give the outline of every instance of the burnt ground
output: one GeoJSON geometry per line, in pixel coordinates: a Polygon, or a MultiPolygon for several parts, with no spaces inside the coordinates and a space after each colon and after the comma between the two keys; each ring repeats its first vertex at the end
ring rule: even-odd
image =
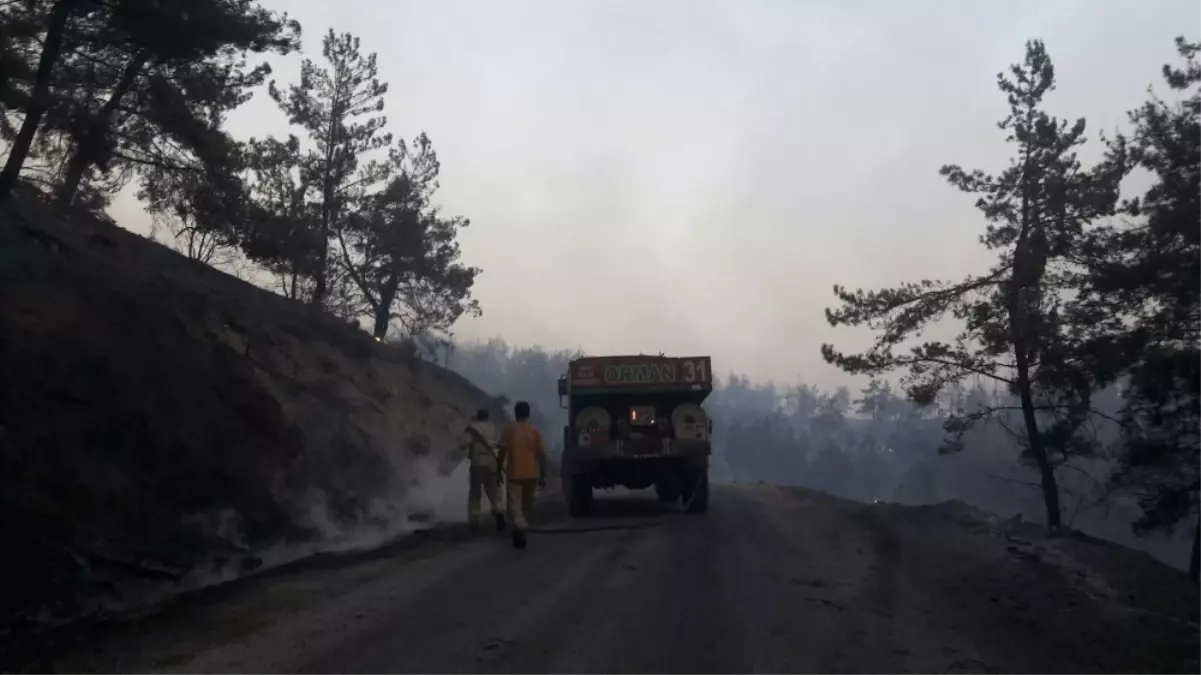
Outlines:
{"type": "Polygon", "coordinates": [[[1082,537],[1045,537],[1036,527],[1009,527],[956,503],[927,507],[860,504],[805,490],[758,485],[715,486],[710,513],[686,516],[642,493],[601,493],[593,518],[571,521],[553,496],[540,506],[537,532],[526,551],[516,551],[495,531],[471,538],[460,525],[414,536],[392,547],[352,558],[317,559],[175,602],[163,612],[140,621],[96,627],[61,640],[25,669],[89,672],[1198,672],[1198,591],[1187,577],[1144,554],[1082,537]]]}
{"type": "Polygon", "coordinates": [[[459,431],[475,409],[497,403],[464,378],[422,360],[402,345],[379,344],[356,327],[195,261],[92,215],[48,207],[23,187],[0,210],[0,542],[0,642],[32,624],[63,622],[156,603],[167,595],[323,551],[372,540],[386,540],[406,530],[410,506],[420,499],[423,468],[452,469],[459,431]]]}

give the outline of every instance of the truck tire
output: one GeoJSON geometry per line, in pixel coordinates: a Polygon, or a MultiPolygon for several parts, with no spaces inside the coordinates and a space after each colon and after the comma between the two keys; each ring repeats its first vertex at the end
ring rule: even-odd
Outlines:
{"type": "Polygon", "coordinates": [[[593,492],[590,475],[585,473],[579,473],[571,475],[568,492],[569,512],[571,517],[576,518],[586,516],[591,512],[593,492]]]}
{"type": "Polygon", "coordinates": [[[680,485],[678,481],[675,477],[665,477],[656,482],[654,486],[658,499],[663,502],[673,502],[679,499],[681,494],[680,485]]]}
{"type": "Polygon", "coordinates": [[[708,507],[709,497],[709,478],[707,469],[697,473],[689,472],[683,493],[681,497],[686,513],[693,514],[705,513],[708,507]]]}

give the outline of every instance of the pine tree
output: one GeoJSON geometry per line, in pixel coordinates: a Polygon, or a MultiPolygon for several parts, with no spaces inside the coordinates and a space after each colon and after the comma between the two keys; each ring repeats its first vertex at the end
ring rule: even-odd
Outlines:
{"type": "Polygon", "coordinates": [[[13,190],[32,147],[43,117],[51,103],[51,82],[62,53],[63,42],[71,15],[84,0],[54,0],[53,2],[37,1],[26,4],[10,4],[2,17],[5,23],[3,54],[4,69],[0,92],[3,97],[4,124],[0,128],[7,140],[11,139],[12,144],[0,177],[0,201],[5,200],[13,190]],[[41,43],[36,68],[28,67],[29,60],[23,52],[32,52],[40,38],[41,43]],[[16,129],[7,117],[15,109],[24,113],[21,125],[16,129]],[[38,22],[38,17],[46,17],[44,25],[38,22]],[[27,85],[28,92],[21,84],[23,79],[27,85]]]}
{"type": "Polygon", "coordinates": [[[209,165],[200,171],[162,171],[157,180],[146,181],[138,195],[154,219],[155,228],[165,226],[172,236],[174,244],[179,251],[191,259],[210,265],[228,264],[236,255],[239,226],[246,217],[244,187],[233,167],[226,163],[209,165]]]}
{"type": "MultiPolygon", "coordinates": [[[[842,308],[826,310],[830,325],[868,326],[880,332],[869,351],[847,355],[826,344],[822,348],[823,358],[849,372],[875,375],[903,367],[909,370],[904,382],[911,398],[923,406],[933,402],[941,388],[973,375],[1003,382],[1019,400],[1024,426],[1024,457],[1038,468],[1049,527],[1059,527],[1061,519],[1055,469],[1076,446],[1079,410],[1089,410],[1090,382],[1070,374],[1067,331],[1060,324],[1067,290],[1078,281],[1075,262],[1087,224],[1114,211],[1124,164],[1118,155],[1090,170],[1082,170],[1074,149],[1084,142],[1085,121],[1080,119],[1071,124],[1048,115],[1042,108],[1043,97],[1055,87],[1054,68],[1041,41],[1027,42],[1025,61],[998,76],[998,86],[1008,99],[1011,113],[998,124],[1017,151],[1009,166],[997,176],[948,164],[939,172],[961,191],[979,195],[976,205],[989,223],[980,242],[999,255],[997,263],[986,273],[954,284],[925,280],[898,288],[867,292],[834,287],[842,308]],[[926,325],[949,316],[964,324],[954,343],[924,342],[905,353],[895,351],[906,341],[920,336],[926,325]],[[1051,435],[1041,425],[1052,418],[1051,435]]],[[[974,422],[999,410],[995,407],[949,418],[946,429],[954,435],[948,448],[959,448],[963,432],[974,422]]]]}
{"type": "MultiPolygon", "coordinates": [[[[1201,137],[1201,45],[1177,38],[1177,48],[1185,63],[1183,69],[1164,65],[1163,74],[1171,90],[1183,96],[1176,103],[1154,97],[1130,115],[1134,130],[1128,146],[1132,160],[1154,177],[1143,198],[1130,200],[1123,208],[1131,223],[1099,230],[1091,242],[1092,274],[1080,301],[1095,315],[1108,314],[1122,319],[1093,335],[1088,347],[1101,356],[1093,360],[1093,368],[1120,369],[1129,374],[1122,393],[1126,403],[1121,413],[1123,441],[1114,483],[1138,492],[1144,515],[1135,523],[1135,531],[1171,530],[1197,511],[1201,480],[1201,393],[1201,137]]],[[[1198,580],[1198,534],[1195,530],[1190,575],[1198,580]]]]}
{"type": "Polygon", "coordinates": [[[480,313],[478,303],[470,297],[470,290],[479,269],[459,264],[458,230],[469,225],[469,220],[461,217],[444,218],[432,203],[432,195],[438,188],[439,161],[428,137],[421,133],[410,146],[402,140],[391,156],[394,177],[385,190],[374,197],[365,212],[354,214],[339,236],[341,262],[352,282],[358,302],[373,318],[373,336],[382,341],[394,319],[402,324],[407,335],[434,334],[447,330],[464,312],[477,317],[480,313]]]}
{"type": "MultiPolygon", "coordinates": [[[[22,108],[37,128],[38,138],[30,137],[27,149],[47,164],[56,199],[60,204],[102,203],[136,173],[153,182],[164,170],[206,171],[199,165],[228,163],[233,155],[221,129],[225,113],[249,99],[251,89],[264,81],[270,69],[264,64],[248,69],[244,54],[271,51],[285,54],[296,48],[299,26],[260,7],[252,0],[190,0],[166,4],[153,0],[77,1],[78,10],[63,27],[61,55],[51,75],[36,82],[46,87],[45,107],[39,112],[32,96],[22,108]]],[[[25,155],[9,158],[14,171],[20,171],[25,155]]],[[[19,134],[13,145],[24,142],[19,134]]]]}
{"type": "Polygon", "coordinates": [[[315,174],[308,169],[308,156],[301,150],[299,137],[291,135],[284,142],[271,137],[265,140],[250,139],[246,149],[249,192],[249,199],[247,220],[239,239],[241,248],[248,258],[260,264],[275,275],[283,295],[293,300],[306,301],[311,299],[313,283],[321,268],[321,234],[314,204],[309,200],[314,190],[315,174]]]}
{"type": "Polygon", "coordinates": [[[381,114],[388,85],[379,81],[376,54],[362,55],[359,39],[348,33],[339,35],[330,30],[323,40],[322,52],[329,65],[324,71],[307,58],[302,65],[300,82],[284,91],[271,82],[271,94],[292,123],[307,131],[314,148],[306,162],[307,181],[313,185],[317,207],[316,265],[311,303],[322,307],[326,302],[330,284],[329,244],[343,226],[348,213],[370,188],[388,178],[388,164],[377,161],[363,162],[361,158],[391,145],[391,135],[382,132],[387,120],[381,114]]]}

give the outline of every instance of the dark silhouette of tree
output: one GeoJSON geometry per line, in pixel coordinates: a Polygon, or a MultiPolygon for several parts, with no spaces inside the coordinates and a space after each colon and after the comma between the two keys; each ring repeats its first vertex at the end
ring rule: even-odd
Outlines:
{"type": "MultiPolygon", "coordinates": [[[[1123,204],[1131,223],[1102,229],[1094,239],[1092,253],[1097,257],[1084,303],[1093,317],[1105,314],[1121,318],[1090,335],[1090,346],[1097,355],[1092,367],[1107,373],[1116,369],[1128,370],[1124,407],[1121,412],[1124,445],[1114,482],[1137,492],[1144,515],[1134,524],[1138,531],[1170,530],[1197,511],[1201,460],[1201,395],[1201,196],[1201,45],[1177,38],[1177,48],[1185,63],[1182,69],[1164,65],[1163,74],[1170,88],[1184,97],[1173,104],[1154,97],[1129,115],[1134,127],[1129,146],[1131,158],[1155,178],[1143,197],[1123,204]]],[[[1197,535],[1195,531],[1190,573],[1195,582],[1198,576],[1197,535]]]]}
{"type": "Polygon", "coordinates": [[[71,15],[85,0],[57,0],[50,2],[9,3],[0,17],[4,23],[3,61],[4,65],[3,80],[0,84],[0,95],[3,95],[4,125],[0,129],[8,137],[12,137],[12,145],[0,176],[0,201],[4,200],[12,191],[28,156],[43,117],[51,104],[51,81],[54,70],[61,56],[63,41],[71,15]],[[40,36],[42,42],[36,69],[31,72],[20,52],[30,49],[40,36]],[[14,137],[9,132],[13,129],[7,117],[11,110],[23,110],[24,118],[14,137]],[[18,83],[32,76],[28,94],[18,83]],[[45,17],[44,33],[37,30],[39,17],[45,17]]]}
{"type": "Polygon", "coordinates": [[[458,230],[469,225],[469,220],[461,217],[444,218],[432,203],[432,195],[437,190],[440,165],[428,137],[421,133],[410,146],[402,140],[392,155],[394,177],[384,191],[372,197],[363,212],[351,214],[345,227],[338,231],[342,265],[353,285],[355,300],[373,319],[373,336],[383,340],[394,320],[399,321],[406,336],[421,333],[437,334],[445,331],[465,313],[480,316],[479,303],[470,298],[470,289],[480,269],[459,264],[458,230]]]}
{"type": "Polygon", "coordinates": [[[191,0],[166,4],[152,0],[80,1],[80,11],[65,25],[61,57],[45,83],[47,95],[36,141],[31,140],[31,150],[47,165],[56,200],[61,204],[101,204],[135,173],[153,182],[165,171],[206,171],[200,166],[228,163],[234,155],[232,144],[221,129],[225,113],[249,99],[251,89],[264,81],[270,70],[266,64],[247,68],[246,53],[273,51],[286,54],[296,48],[298,25],[259,6],[252,0],[191,0]]]}
{"type": "Polygon", "coordinates": [[[154,221],[156,227],[164,226],[171,233],[175,247],[190,258],[209,265],[229,264],[236,255],[238,242],[237,235],[239,224],[246,216],[242,183],[228,165],[210,166],[204,171],[163,171],[157,180],[147,181],[139,193],[154,221]]]}
{"type": "Polygon", "coordinates": [[[249,192],[246,222],[240,237],[241,247],[246,255],[275,275],[281,294],[296,301],[309,301],[313,283],[321,268],[321,231],[315,206],[309,199],[313,190],[315,175],[306,169],[306,156],[300,148],[300,140],[293,134],[283,141],[273,138],[264,140],[250,139],[246,151],[249,192]]]}
{"type": "Polygon", "coordinates": [[[1135,524],[1136,530],[1145,531],[1160,529],[1171,530],[1181,521],[1197,512],[1199,487],[1198,466],[1201,455],[1198,451],[1198,391],[1201,384],[1198,362],[1201,356],[1196,349],[1159,348],[1145,354],[1132,372],[1127,391],[1129,398],[1123,413],[1125,438],[1115,479],[1119,485],[1134,487],[1144,514],[1135,524]]]}
{"type": "MultiPolygon", "coordinates": [[[[823,358],[850,373],[875,374],[907,367],[907,392],[917,403],[930,404],[942,388],[973,374],[1005,383],[1019,399],[1024,424],[1023,455],[1038,467],[1049,526],[1058,527],[1062,521],[1054,467],[1065,460],[1080,423],[1080,411],[1089,411],[1089,382],[1070,369],[1069,339],[1059,321],[1065,300],[1062,292],[1079,282],[1073,268],[1086,224],[1115,211],[1123,165],[1118,157],[1083,171],[1073,149],[1084,142],[1084,119],[1071,124],[1048,115],[1042,108],[1043,97],[1054,87],[1054,69],[1041,41],[1030,41],[1024,62],[999,75],[998,86],[1008,99],[1011,113],[999,125],[1016,148],[1016,156],[998,176],[947,165],[939,172],[963,192],[980,195],[976,205],[990,223],[980,241],[1000,258],[988,273],[953,284],[925,280],[893,289],[850,292],[836,285],[835,293],[844,306],[826,311],[830,325],[866,325],[881,332],[870,349],[863,354],[845,355],[829,344],[822,347],[823,358]],[[926,342],[901,355],[894,350],[948,313],[965,325],[953,343],[926,342]],[[1040,424],[1040,413],[1053,418],[1051,435],[1040,424]],[[1059,450],[1062,456],[1054,459],[1051,450],[1059,450]]],[[[991,409],[948,419],[947,429],[954,434],[950,449],[972,423],[996,411],[991,409]]]]}
{"type": "Polygon", "coordinates": [[[293,123],[306,131],[315,149],[305,158],[303,170],[308,175],[303,181],[315,191],[317,237],[316,266],[313,271],[312,305],[324,306],[330,286],[329,242],[340,231],[349,212],[370,188],[387,179],[389,172],[387,162],[362,161],[363,156],[388,147],[392,135],[382,132],[387,120],[381,114],[388,85],[379,81],[376,54],[362,55],[359,39],[348,33],[338,35],[331,29],[323,39],[322,53],[329,65],[323,70],[308,58],[302,63],[300,82],[281,91],[273,81],[270,87],[271,95],[293,123]]]}

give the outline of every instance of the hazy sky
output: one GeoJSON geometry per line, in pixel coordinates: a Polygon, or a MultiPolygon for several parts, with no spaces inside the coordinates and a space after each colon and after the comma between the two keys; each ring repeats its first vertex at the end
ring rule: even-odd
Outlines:
{"type": "MultiPolygon", "coordinates": [[[[502,335],[512,343],[582,348],[592,354],[664,351],[675,354],[712,354],[718,373],[738,370],[759,378],[833,385],[847,379],[820,359],[819,344],[829,340],[852,348],[866,336],[830,328],[823,317],[834,284],[876,287],[924,277],[956,277],[979,269],[989,261],[976,242],[982,226],[968,198],[945,184],[936,172],[943,162],[994,170],[1009,154],[995,125],[1006,109],[994,75],[1022,57],[1025,39],[1045,39],[1060,80],[1050,104],[1056,114],[1087,117],[1092,131],[1117,128],[1174,56],[1173,36],[1201,34],[1201,13],[1195,0],[1082,0],[1000,1],[712,0],[484,2],[440,0],[263,0],[303,22],[305,55],[320,62],[320,39],[328,28],[351,32],[380,57],[381,77],[391,85],[386,112],[392,132],[407,137],[429,133],[443,166],[440,200],[447,212],[472,218],[461,238],[465,261],[483,268],[475,289],[485,314],[455,328],[462,338],[502,335]]],[[[287,123],[264,92],[234,116],[232,127],[239,136],[287,134],[287,123]]],[[[144,231],[148,222],[135,203],[124,198],[111,210],[119,222],[144,231]]],[[[300,57],[276,62],[276,77],[286,83],[298,73],[300,57]]]]}

